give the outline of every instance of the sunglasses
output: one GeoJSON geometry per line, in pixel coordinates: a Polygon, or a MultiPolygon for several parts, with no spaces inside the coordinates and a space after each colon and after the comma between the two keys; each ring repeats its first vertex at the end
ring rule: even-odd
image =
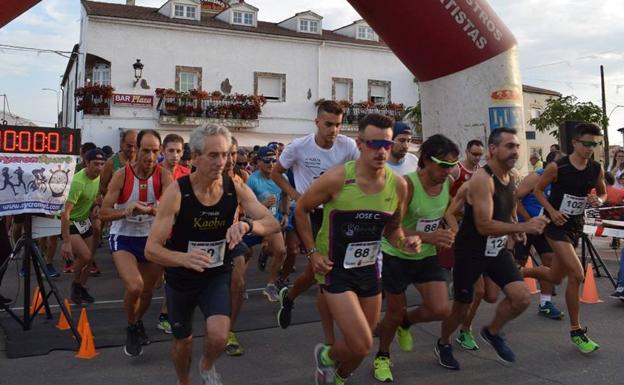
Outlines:
{"type": "Polygon", "coordinates": [[[386,150],[390,150],[394,144],[394,141],[388,140],[379,139],[376,139],[372,140],[363,140],[367,147],[373,150],[378,150],[382,148],[386,150]]]}
{"type": "Polygon", "coordinates": [[[483,155],[483,153],[471,153],[473,152],[469,153],[474,157],[482,157],[483,155]]]}
{"type": "Polygon", "coordinates": [[[601,142],[589,141],[584,141],[578,140],[577,142],[581,143],[584,147],[590,148],[594,148],[598,146],[600,143],[601,142]]]}
{"type": "Polygon", "coordinates": [[[439,166],[446,169],[452,168],[456,166],[458,162],[459,161],[448,162],[450,161],[441,160],[435,157],[431,156],[431,160],[439,166]]]}
{"type": "Polygon", "coordinates": [[[262,162],[266,164],[269,164],[277,162],[277,158],[273,157],[269,157],[265,158],[261,158],[262,162]]]}

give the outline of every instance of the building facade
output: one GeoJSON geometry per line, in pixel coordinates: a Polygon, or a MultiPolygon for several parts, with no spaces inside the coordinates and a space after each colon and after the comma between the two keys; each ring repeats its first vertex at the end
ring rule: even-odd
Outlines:
{"type": "MultiPolygon", "coordinates": [[[[545,160],[547,154],[549,153],[551,145],[558,143],[558,139],[546,132],[537,131],[535,127],[528,123],[530,119],[539,117],[546,107],[549,99],[562,97],[561,93],[552,90],[535,87],[527,85],[523,85],[524,120],[526,125],[525,131],[527,147],[527,161],[533,152],[540,154],[541,159],[545,160]]],[[[556,130],[556,127],[551,128],[556,130]]]]}
{"type": "Polygon", "coordinates": [[[243,145],[261,144],[270,140],[289,141],[294,137],[314,131],[315,101],[322,99],[342,100],[346,104],[362,102],[345,115],[345,131],[354,133],[356,120],[365,112],[380,110],[398,114],[402,103],[405,107],[417,104],[418,88],[414,77],[362,19],[332,31],[323,29],[323,17],[311,11],[301,12],[279,23],[258,21],[258,9],[245,2],[210,0],[168,0],[159,8],[138,7],[132,4],[110,4],[82,0],[80,37],[63,77],[63,126],[83,129],[83,140],[118,148],[119,130],[154,128],[164,133],[177,132],[185,138],[192,129],[206,122],[222,123],[232,129],[243,145]],[[253,114],[253,103],[263,103],[260,114],[253,114]]]}

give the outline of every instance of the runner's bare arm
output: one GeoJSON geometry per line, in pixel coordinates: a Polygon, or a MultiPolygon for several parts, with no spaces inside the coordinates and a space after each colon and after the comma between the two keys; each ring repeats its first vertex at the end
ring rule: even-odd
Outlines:
{"type": "Polygon", "coordinates": [[[109,158],[105,163],[100,176],[100,191],[103,196],[105,196],[107,192],[108,186],[112,178],[113,174],[113,159],[109,158]]]}
{"type": "MultiPolygon", "coordinates": [[[[161,191],[165,192],[167,188],[173,181],[173,177],[171,172],[167,170],[163,167],[162,169],[161,167],[161,191]]],[[[158,205],[151,207],[150,215],[156,215],[158,211],[158,205]]]]}
{"type": "Polygon", "coordinates": [[[604,176],[604,171],[602,167],[601,167],[596,184],[595,189],[596,187],[596,198],[590,196],[590,203],[594,206],[599,206],[601,202],[597,202],[597,197],[603,202],[605,202],[607,198],[606,187],[604,176]]]}
{"type": "Polygon", "coordinates": [[[61,234],[63,242],[62,241],[61,252],[62,257],[66,260],[73,258],[73,252],[71,244],[70,235],[70,214],[74,207],[74,203],[69,202],[65,202],[64,209],[61,215],[61,234]]]}
{"type": "Polygon", "coordinates": [[[271,178],[277,185],[281,189],[288,195],[291,199],[296,200],[301,196],[290,184],[288,180],[282,175],[288,171],[283,167],[279,161],[277,161],[274,166],[271,172],[271,178]]]}
{"type": "MultiPolygon", "coordinates": [[[[407,183],[407,178],[396,178],[396,190],[397,198],[399,203],[397,208],[391,219],[389,220],[384,229],[384,236],[391,244],[400,249],[403,249],[403,239],[405,238],[405,234],[401,224],[403,218],[411,201],[411,197],[408,199],[408,192],[410,189],[411,182],[407,183]]],[[[413,192],[413,187],[411,189],[413,192]]]]}
{"type": "Polygon", "coordinates": [[[533,193],[539,203],[543,206],[545,211],[548,212],[551,218],[555,224],[563,224],[567,219],[567,215],[560,212],[551,205],[544,192],[545,188],[552,183],[556,181],[558,173],[558,165],[554,162],[546,167],[543,174],[538,181],[533,191],[533,193]]]}

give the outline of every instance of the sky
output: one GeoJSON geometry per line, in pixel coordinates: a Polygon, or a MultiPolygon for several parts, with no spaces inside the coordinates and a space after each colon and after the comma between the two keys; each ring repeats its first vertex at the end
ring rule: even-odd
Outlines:
{"type": "MultiPolygon", "coordinates": [[[[624,0],[585,1],[571,0],[489,0],[490,5],[515,35],[520,51],[520,64],[523,83],[560,92],[565,95],[576,95],[580,101],[590,101],[601,106],[600,72],[599,65],[605,65],[607,113],[610,117],[609,136],[611,144],[622,144],[622,136],[616,129],[624,126],[624,37],[624,0]]],[[[46,88],[59,90],[60,80],[68,60],[58,54],[18,52],[0,48],[0,94],[6,94],[11,112],[34,121],[38,125],[53,125],[56,120],[56,92],[40,90],[46,88]]],[[[0,44],[23,46],[68,51],[78,42],[80,15],[80,4],[78,0],[42,0],[40,3],[4,27],[0,31],[0,44]]],[[[259,8],[259,20],[277,22],[303,10],[311,10],[323,16],[323,28],[334,29],[360,18],[346,0],[248,0],[247,2],[259,8]]],[[[136,5],[158,7],[166,0],[136,0],[136,5]]],[[[0,95],[0,118],[2,117],[2,99],[0,95]]],[[[125,4],[125,0],[107,0],[125,4]]]]}

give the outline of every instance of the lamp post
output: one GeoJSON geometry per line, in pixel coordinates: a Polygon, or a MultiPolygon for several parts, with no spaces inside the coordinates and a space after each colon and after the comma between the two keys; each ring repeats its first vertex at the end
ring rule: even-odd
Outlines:
{"type": "Polygon", "coordinates": [[[55,93],[56,93],[56,118],[57,122],[55,126],[60,127],[60,120],[59,116],[60,112],[59,107],[59,91],[54,89],[48,88],[42,88],[41,90],[47,91],[51,91],[55,93]]]}
{"type": "Polygon", "coordinates": [[[142,76],[142,71],[144,67],[144,66],[140,61],[140,59],[136,59],[136,61],[133,65],[134,73],[135,82],[134,80],[133,86],[137,86],[136,85],[141,78],[142,76]]]}
{"type": "Polygon", "coordinates": [[[620,128],[616,130],[618,131],[622,134],[623,140],[623,147],[624,145],[624,127],[620,128]]]}

